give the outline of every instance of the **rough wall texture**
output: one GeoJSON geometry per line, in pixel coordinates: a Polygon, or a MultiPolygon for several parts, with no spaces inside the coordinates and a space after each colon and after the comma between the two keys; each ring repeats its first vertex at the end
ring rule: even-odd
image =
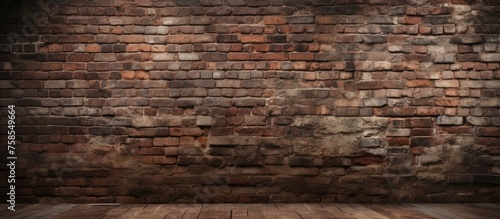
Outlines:
{"type": "MultiPolygon", "coordinates": [[[[16,104],[17,195],[20,202],[321,202],[461,201],[498,202],[500,198],[500,24],[500,3],[496,0],[195,0],[42,0],[7,3],[1,8],[0,78],[2,144],[6,143],[7,105],[16,104]]],[[[6,193],[7,180],[1,180],[2,194],[6,193]]],[[[8,175],[4,162],[1,174],[8,175]]],[[[2,146],[2,161],[7,156],[2,146]]]]}

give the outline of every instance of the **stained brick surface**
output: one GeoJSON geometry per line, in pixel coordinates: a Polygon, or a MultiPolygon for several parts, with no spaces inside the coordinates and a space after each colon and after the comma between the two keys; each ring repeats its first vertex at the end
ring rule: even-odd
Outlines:
{"type": "MultiPolygon", "coordinates": [[[[9,1],[1,7],[0,56],[1,142],[6,143],[7,105],[16,105],[17,191],[18,202],[132,202],[145,203],[168,202],[452,202],[499,202],[498,187],[483,185],[484,181],[468,180],[473,175],[499,175],[500,161],[500,4],[496,1],[435,0],[431,1],[303,0],[183,0],[153,1],[143,0],[49,1],[41,0],[39,4],[32,1],[9,1]]],[[[7,192],[6,181],[0,184],[3,195],[7,192]]],[[[2,175],[9,175],[3,164],[2,175]]]]}

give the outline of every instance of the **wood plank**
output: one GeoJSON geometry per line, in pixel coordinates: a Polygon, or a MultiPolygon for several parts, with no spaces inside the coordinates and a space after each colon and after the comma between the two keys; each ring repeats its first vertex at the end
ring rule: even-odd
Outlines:
{"type": "Polygon", "coordinates": [[[302,218],[319,219],[319,218],[306,204],[302,203],[292,203],[294,204],[290,204],[290,207],[294,209],[297,214],[302,218]]]}
{"type": "Polygon", "coordinates": [[[248,218],[253,219],[261,219],[265,218],[265,216],[262,210],[261,204],[244,204],[247,206],[248,214],[248,218]]]}
{"type": "Polygon", "coordinates": [[[91,219],[100,218],[104,217],[107,213],[117,207],[115,206],[110,206],[108,205],[102,206],[98,205],[100,206],[91,206],[93,207],[84,212],[81,212],[81,216],[77,217],[79,218],[84,219],[91,219]]]}
{"type": "Polygon", "coordinates": [[[15,211],[12,211],[7,208],[11,205],[9,204],[0,204],[0,215],[12,215],[16,212],[22,211],[25,208],[32,205],[33,204],[16,204],[14,208],[15,211]]]}
{"type": "Polygon", "coordinates": [[[280,214],[283,215],[284,218],[291,219],[301,219],[301,217],[292,206],[291,204],[279,203],[277,203],[276,206],[278,209],[280,214]]]}
{"type": "Polygon", "coordinates": [[[136,215],[142,218],[147,218],[151,216],[157,209],[160,205],[158,204],[148,204],[136,215]]]}
{"type": "Polygon", "coordinates": [[[21,218],[26,217],[30,215],[34,214],[41,209],[45,208],[44,207],[44,205],[40,204],[32,204],[28,205],[24,205],[24,208],[23,206],[22,210],[17,208],[18,206],[17,204],[14,212],[7,209],[5,210],[7,211],[3,211],[1,215],[5,217],[6,216],[9,218],[21,218]]]}
{"type": "Polygon", "coordinates": [[[231,210],[231,219],[248,219],[248,212],[244,204],[230,204],[231,210]]]}
{"type": "Polygon", "coordinates": [[[129,219],[137,218],[141,218],[141,215],[145,214],[148,212],[144,209],[146,209],[147,205],[135,205],[127,211],[123,213],[123,214],[118,217],[121,219],[126,219],[131,218],[129,219]]]}
{"type": "Polygon", "coordinates": [[[172,204],[161,204],[156,207],[157,208],[152,207],[152,213],[144,218],[149,219],[154,219],[173,218],[181,218],[184,212],[182,212],[178,209],[177,209],[176,205],[172,204]],[[167,217],[168,214],[175,211],[181,212],[179,217],[177,217],[173,215],[171,217],[167,217]]]}
{"type": "Polygon", "coordinates": [[[432,219],[432,217],[430,216],[414,210],[409,207],[401,205],[402,204],[364,204],[364,206],[376,212],[389,218],[406,218],[427,219],[432,219]]]}
{"type": "Polygon", "coordinates": [[[99,219],[113,219],[117,218],[121,215],[130,210],[133,206],[134,205],[120,205],[122,206],[117,206],[111,210],[109,211],[104,215],[99,219]]]}
{"type": "Polygon", "coordinates": [[[217,204],[204,204],[202,208],[201,207],[201,212],[198,218],[199,219],[214,219],[216,218],[216,214],[217,204]]]}
{"type": "Polygon", "coordinates": [[[279,210],[276,206],[276,204],[270,203],[268,204],[261,204],[261,208],[263,213],[265,217],[265,218],[276,219],[280,219],[284,217],[279,211],[279,210]]]}
{"type": "MultiPolygon", "coordinates": [[[[500,204],[493,203],[479,204],[472,203],[468,204],[362,204],[302,203],[285,204],[280,202],[279,204],[172,204],[130,205],[113,206],[62,204],[57,205],[45,204],[35,204],[22,206],[11,215],[1,214],[2,218],[25,218],[29,219],[40,218],[53,218],[57,219],[76,218],[82,219],[87,218],[141,218],[158,219],[162,218],[173,219],[223,219],[227,218],[236,219],[278,219],[282,218],[299,219],[324,219],[339,218],[351,219],[355,218],[359,219],[414,218],[427,219],[431,218],[444,219],[497,219],[500,211],[500,204]]],[[[3,213],[12,213],[4,210],[3,213]]]]}
{"type": "Polygon", "coordinates": [[[22,210],[17,210],[14,212],[9,212],[9,218],[16,219],[20,218],[24,218],[37,213],[39,211],[45,208],[46,208],[47,205],[41,204],[34,204],[29,206],[28,206],[21,211],[22,210]]]}
{"type": "Polygon", "coordinates": [[[478,208],[487,209],[494,211],[500,211],[500,204],[492,203],[474,203],[473,205],[477,206],[478,208]]]}
{"type": "Polygon", "coordinates": [[[57,219],[72,218],[78,216],[78,212],[84,212],[89,209],[93,207],[88,205],[82,204],[78,204],[72,208],[53,217],[53,219],[57,219]]]}
{"type": "Polygon", "coordinates": [[[409,206],[416,210],[433,217],[439,219],[466,219],[465,217],[455,214],[452,212],[448,211],[433,204],[406,204],[406,206],[409,206]]]}
{"type": "MultiPolygon", "coordinates": [[[[479,214],[475,214],[475,213],[471,211],[476,209],[466,209],[468,208],[464,205],[460,204],[440,204],[435,206],[442,210],[451,212],[456,215],[458,215],[465,218],[474,219],[486,219],[483,215],[479,214]]],[[[498,213],[496,218],[498,218],[500,215],[498,213]]]]}
{"type": "Polygon", "coordinates": [[[362,219],[388,219],[388,218],[359,204],[335,204],[333,205],[337,207],[341,210],[345,212],[355,218],[362,219]]]}
{"type": "Polygon", "coordinates": [[[338,217],[333,216],[331,213],[318,203],[309,203],[305,205],[310,209],[310,210],[314,212],[317,217],[321,219],[333,219],[338,217]]]}
{"type": "Polygon", "coordinates": [[[460,208],[465,208],[467,211],[475,214],[481,216],[486,219],[495,219],[499,217],[498,215],[500,214],[500,208],[496,209],[491,209],[483,207],[483,205],[479,204],[478,205],[474,204],[464,203],[466,204],[461,204],[460,208]]]}
{"type": "Polygon", "coordinates": [[[184,210],[184,215],[183,213],[182,219],[196,219],[200,216],[202,207],[203,207],[203,204],[190,204],[186,205],[180,205],[178,206],[184,210]]]}
{"type": "Polygon", "coordinates": [[[46,214],[47,215],[51,214],[53,212],[60,213],[66,211],[75,206],[70,206],[69,209],[67,205],[44,204],[43,204],[40,205],[41,208],[38,208],[36,211],[32,209],[29,210],[29,212],[20,213],[14,216],[11,217],[14,218],[18,218],[16,217],[23,218],[35,219],[38,218],[47,218],[46,214]]]}
{"type": "Polygon", "coordinates": [[[332,203],[321,203],[320,205],[325,208],[328,212],[336,218],[341,219],[352,219],[355,218],[351,216],[347,213],[342,210],[332,203]]]}
{"type": "Polygon", "coordinates": [[[232,209],[230,204],[218,204],[216,211],[215,218],[221,218],[221,219],[225,218],[230,219],[232,216],[232,209]]]}
{"type": "Polygon", "coordinates": [[[77,206],[77,204],[60,204],[56,205],[51,205],[51,207],[48,207],[44,209],[33,215],[26,217],[26,219],[43,218],[52,218],[77,206]]]}

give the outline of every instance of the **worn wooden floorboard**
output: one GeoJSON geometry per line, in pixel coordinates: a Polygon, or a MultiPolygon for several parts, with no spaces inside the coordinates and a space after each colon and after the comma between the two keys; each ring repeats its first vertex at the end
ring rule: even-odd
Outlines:
{"type": "Polygon", "coordinates": [[[429,219],[433,218],[440,219],[500,219],[500,204],[492,203],[429,204],[416,203],[410,204],[368,204],[334,203],[268,203],[266,204],[145,204],[113,205],[63,204],[43,204],[17,205],[15,213],[7,209],[8,205],[1,204],[0,219],[35,219],[39,218],[64,219],[70,218],[85,219],[106,219],[114,218],[125,219],[129,218],[162,219],[394,219],[429,219]]]}
{"type": "Polygon", "coordinates": [[[388,218],[404,218],[425,219],[432,219],[432,217],[428,215],[426,215],[409,207],[401,205],[402,204],[364,204],[364,206],[388,218]]]}

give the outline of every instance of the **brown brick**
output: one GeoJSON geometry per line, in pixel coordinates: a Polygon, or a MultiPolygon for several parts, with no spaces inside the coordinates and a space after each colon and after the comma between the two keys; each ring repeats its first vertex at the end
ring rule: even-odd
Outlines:
{"type": "Polygon", "coordinates": [[[445,98],[437,98],[439,99],[434,99],[434,103],[436,106],[457,107],[459,103],[459,99],[445,98]]]}
{"type": "Polygon", "coordinates": [[[287,58],[287,54],[285,53],[250,53],[249,56],[249,60],[286,60],[287,58]]]}
{"type": "Polygon", "coordinates": [[[432,82],[429,80],[411,80],[406,82],[406,86],[411,87],[430,87],[432,86],[432,82]]]}
{"type": "Polygon", "coordinates": [[[404,24],[413,25],[422,23],[423,20],[422,17],[412,16],[405,16],[407,17],[403,17],[399,18],[399,23],[404,24]]]}
{"type": "Polygon", "coordinates": [[[414,136],[433,136],[434,132],[434,129],[430,128],[415,128],[411,130],[411,135],[414,136]]]}
{"type": "Polygon", "coordinates": [[[268,16],[264,17],[264,21],[263,19],[265,25],[270,25],[285,24],[287,23],[287,19],[285,17],[281,16],[268,16]]]}
{"type": "Polygon", "coordinates": [[[406,137],[389,137],[386,139],[389,146],[402,146],[409,145],[410,143],[410,138],[406,137]]]}
{"type": "Polygon", "coordinates": [[[410,125],[411,127],[424,128],[429,128],[433,126],[433,122],[432,119],[420,118],[422,119],[410,119],[410,125]]]}
{"type": "Polygon", "coordinates": [[[363,82],[358,82],[358,84],[356,86],[357,89],[362,90],[380,89],[384,88],[383,83],[379,81],[367,81],[363,82]]]}
{"type": "Polygon", "coordinates": [[[314,53],[289,53],[289,59],[293,61],[310,61],[315,60],[315,58],[314,53]]]}
{"type": "Polygon", "coordinates": [[[246,53],[228,53],[227,58],[229,60],[236,60],[234,61],[238,60],[242,61],[243,60],[247,60],[248,58],[248,54],[246,53]]]}
{"type": "Polygon", "coordinates": [[[154,138],[152,141],[152,145],[155,146],[175,146],[179,145],[180,141],[179,138],[169,137],[165,137],[167,138],[154,138]]]}
{"type": "Polygon", "coordinates": [[[262,43],[266,41],[264,36],[260,35],[241,35],[240,38],[242,43],[262,43]]]}
{"type": "Polygon", "coordinates": [[[353,158],[352,163],[354,165],[360,166],[375,165],[381,164],[383,161],[381,157],[371,156],[366,156],[364,157],[359,157],[353,158]]]}
{"type": "Polygon", "coordinates": [[[172,165],[177,163],[177,157],[163,156],[154,156],[154,164],[168,165],[172,165]]]}
{"type": "Polygon", "coordinates": [[[481,127],[477,128],[477,134],[478,136],[493,137],[500,137],[500,128],[496,127],[481,127]]]}
{"type": "Polygon", "coordinates": [[[413,155],[421,155],[425,153],[424,151],[424,147],[411,147],[410,150],[410,154],[413,155]]]}

